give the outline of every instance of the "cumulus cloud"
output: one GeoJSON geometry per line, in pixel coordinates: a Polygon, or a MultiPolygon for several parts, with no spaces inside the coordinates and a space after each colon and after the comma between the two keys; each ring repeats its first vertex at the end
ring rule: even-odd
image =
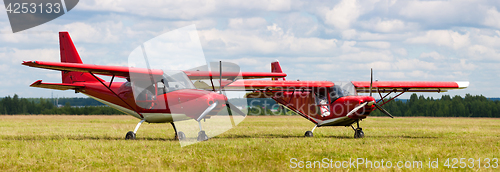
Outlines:
{"type": "Polygon", "coordinates": [[[383,20],[378,17],[376,17],[368,21],[364,21],[359,24],[366,30],[371,30],[377,32],[391,33],[405,31],[417,30],[419,26],[417,23],[410,23],[397,19],[389,19],[383,20]]]}
{"type": "Polygon", "coordinates": [[[253,29],[261,27],[265,27],[267,25],[267,21],[263,18],[257,17],[254,17],[250,18],[237,18],[229,19],[229,24],[227,25],[231,28],[238,29],[253,29]]]}
{"type": "Polygon", "coordinates": [[[423,52],[420,56],[420,58],[427,59],[439,60],[443,60],[447,58],[446,57],[434,51],[432,52],[427,53],[423,52]]]}
{"type": "Polygon", "coordinates": [[[484,25],[493,27],[497,29],[499,29],[500,27],[500,12],[497,11],[496,7],[492,7],[486,11],[486,17],[484,19],[483,23],[484,25]]]}
{"type": "Polygon", "coordinates": [[[351,25],[361,14],[361,8],[356,0],[342,0],[341,2],[330,10],[328,10],[325,14],[325,23],[329,25],[333,26],[338,29],[349,29],[351,25]]]}
{"type": "Polygon", "coordinates": [[[425,35],[418,36],[411,38],[408,39],[404,42],[415,44],[432,44],[440,46],[445,46],[450,47],[454,49],[458,49],[466,46],[470,44],[469,36],[470,36],[468,32],[464,34],[461,34],[455,31],[447,30],[433,30],[425,32],[425,35]]]}

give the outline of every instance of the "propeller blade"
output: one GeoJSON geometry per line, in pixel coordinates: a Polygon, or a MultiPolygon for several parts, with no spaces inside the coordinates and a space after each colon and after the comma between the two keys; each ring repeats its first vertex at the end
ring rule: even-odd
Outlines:
{"type": "Polygon", "coordinates": [[[364,102],[366,103],[363,103],[356,107],[347,114],[346,116],[350,116],[356,112],[358,110],[367,104],[369,102],[364,102]]]}
{"type": "Polygon", "coordinates": [[[244,117],[246,117],[246,114],[239,109],[234,105],[228,101],[226,101],[226,103],[227,107],[239,114],[244,117]]]}
{"type": "Polygon", "coordinates": [[[392,118],[394,118],[392,115],[380,106],[378,104],[374,103],[374,104],[376,107],[378,109],[386,115],[392,118]]]}

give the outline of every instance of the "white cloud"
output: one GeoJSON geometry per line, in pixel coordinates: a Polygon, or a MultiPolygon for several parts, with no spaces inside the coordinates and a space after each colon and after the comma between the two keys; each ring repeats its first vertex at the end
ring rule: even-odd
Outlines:
{"type": "Polygon", "coordinates": [[[368,21],[360,22],[361,26],[365,29],[370,30],[372,30],[376,32],[380,32],[389,33],[405,31],[412,30],[417,30],[419,26],[415,23],[407,23],[401,20],[397,19],[389,19],[383,20],[379,17],[375,17],[368,21]]]}
{"type": "Polygon", "coordinates": [[[4,62],[10,62],[10,63],[15,65],[19,65],[24,61],[29,61],[33,60],[42,61],[53,61],[58,62],[60,58],[59,49],[28,49],[6,48],[1,48],[0,51],[0,60],[4,62]]]}
{"type": "Polygon", "coordinates": [[[457,32],[449,30],[431,30],[426,32],[425,31],[425,35],[423,35],[407,39],[405,42],[409,43],[418,44],[432,44],[440,46],[445,46],[450,47],[454,49],[457,49],[462,48],[470,44],[469,35],[470,37],[469,31],[465,34],[461,34],[457,32]]]}
{"type": "Polygon", "coordinates": [[[431,58],[429,59],[439,60],[443,60],[447,58],[442,55],[434,51],[432,52],[427,53],[423,52],[420,56],[420,58],[427,59],[431,58]]]}
{"type": "Polygon", "coordinates": [[[468,48],[468,55],[472,57],[474,57],[470,59],[477,60],[481,60],[496,61],[500,61],[500,53],[498,53],[495,49],[481,45],[473,45],[468,48]]]}
{"type": "Polygon", "coordinates": [[[237,18],[229,19],[229,24],[227,25],[231,28],[236,29],[253,29],[261,27],[265,27],[267,25],[267,21],[263,18],[257,17],[254,17],[250,18],[237,18]]]}
{"type": "Polygon", "coordinates": [[[370,47],[382,49],[386,49],[391,47],[391,43],[383,41],[370,41],[366,42],[361,42],[358,44],[368,46],[370,47]]]}
{"type": "Polygon", "coordinates": [[[500,28],[500,14],[497,10],[496,7],[492,7],[486,11],[486,17],[484,19],[483,23],[484,25],[494,27],[498,29],[500,28]]]}
{"type": "Polygon", "coordinates": [[[341,2],[332,9],[327,11],[325,14],[325,24],[327,24],[343,30],[345,29],[349,29],[352,23],[356,21],[357,19],[361,14],[360,7],[356,0],[342,0],[341,2]]]}

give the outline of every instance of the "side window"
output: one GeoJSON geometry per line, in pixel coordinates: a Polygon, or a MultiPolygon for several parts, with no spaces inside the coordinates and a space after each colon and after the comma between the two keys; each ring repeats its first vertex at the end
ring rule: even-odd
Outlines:
{"type": "Polygon", "coordinates": [[[324,105],[329,104],[328,99],[328,89],[324,88],[318,88],[315,92],[316,100],[316,104],[320,105],[324,105]]]}

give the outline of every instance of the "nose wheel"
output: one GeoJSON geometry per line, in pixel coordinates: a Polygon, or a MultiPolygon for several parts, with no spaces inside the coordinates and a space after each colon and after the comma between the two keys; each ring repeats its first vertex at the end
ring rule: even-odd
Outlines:
{"type": "Polygon", "coordinates": [[[203,141],[208,140],[208,136],[206,135],[205,130],[204,132],[203,130],[199,132],[198,135],[197,141],[203,141]]]}
{"type": "Polygon", "coordinates": [[[354,128],[351,124],[352,129],[355,131],[354,136],[354,138],[363,138],[364,136],[364,131],[363,133],[362,128],[359,127],[359,120],[356,121],[357,125],[357,128],[354,128]]]}

